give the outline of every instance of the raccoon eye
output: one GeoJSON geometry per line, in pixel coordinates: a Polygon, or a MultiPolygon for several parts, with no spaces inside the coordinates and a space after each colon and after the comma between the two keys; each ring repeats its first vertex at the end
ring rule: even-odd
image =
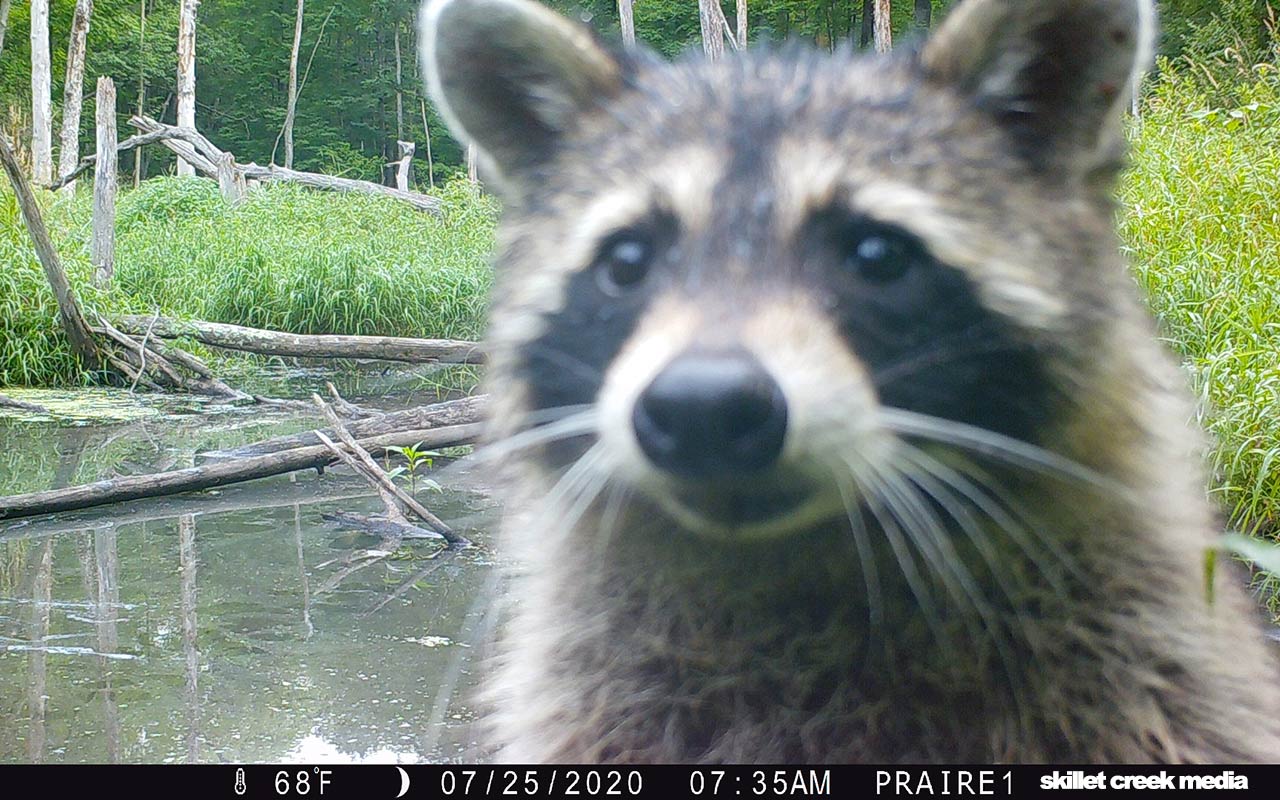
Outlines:
{"type": "Polygon", "coordinates": [[[887,284],[901,279],[919,260],[917,246],[905,236],[893,231],[882,229],[863,229],[851,232],[845,243],[845,257],[847,265],[863,279],[875,284],[887,284]]]}
{"type": "Polygon", "coordinates": [[[601,288],[606,294],[617,296],[643,282],[648,274],[654,251],[652,241],[640,234],[632,232],[613,237],[602,247],[595,266],[597,278],[601,288]]]}

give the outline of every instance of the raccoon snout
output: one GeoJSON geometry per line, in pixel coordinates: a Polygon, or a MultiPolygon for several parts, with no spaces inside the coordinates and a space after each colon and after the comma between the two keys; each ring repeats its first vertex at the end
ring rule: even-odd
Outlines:
{"type": "Polygon", "coordinates": [[[762,470],[774,464],[782,451],[788,420],[787,404],[781,388],[758,360],[744,349],[725,352],[687,352],[669,363],[643,392],[635,404],[632,422],[638,443],[649,460],[660,469],[678,476],[705,479],[729,478],[762,470]]]}

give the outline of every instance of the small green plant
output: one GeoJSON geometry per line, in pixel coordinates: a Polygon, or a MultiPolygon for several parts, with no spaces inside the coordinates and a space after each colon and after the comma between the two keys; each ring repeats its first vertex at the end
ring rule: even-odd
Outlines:
{"type": "MultiPolygon", "coordinates": [[[[419,469],[431,469],[438,453],[434,451],[422,451],[418,449],[423,443],[419,442],[413,445],[388,449],[397,451],[406,459],[406,465],[395,468],[387,473],[393,478],[403,475],[407,475],[410,485],[410,494],[416,497],[419,469]]],[[[435,481],[428,479],[423,479],[422,484],[433,491],[442,491],[441,487],[435,481]]]]}

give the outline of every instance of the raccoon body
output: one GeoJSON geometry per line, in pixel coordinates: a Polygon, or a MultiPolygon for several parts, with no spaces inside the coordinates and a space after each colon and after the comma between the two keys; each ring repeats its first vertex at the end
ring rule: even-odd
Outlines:
{"type": "Polygon", "coordinates": [[[497,758],[522,761],[1107,761],[1216,762],[1280,760],[1280,678],[1243,585],[1220,578],[1214,603],[1206,602],[1201,565],[1219,527],[1205,494],[1191,404],[1119,257],[1109,193],[1122,150],[1118,108],[1154,37],[1148,0],[968,0],[919,49],[874,59],[791,50],[750,52],[735,60],[663,62],[642,52],[613,52],[580,27],[527,0],[435,0],[424,8],[422,36],[433,96],[457,134],[477,146],[506,203],[491,328],[492,446],[509,473],[503,544],[518,562],[488,688],[497,758]]]}

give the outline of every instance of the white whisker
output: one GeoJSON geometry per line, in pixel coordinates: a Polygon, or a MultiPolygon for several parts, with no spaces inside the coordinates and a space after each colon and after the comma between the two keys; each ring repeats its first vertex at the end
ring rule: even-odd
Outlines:
{"type": "Polygon", "coordinates": [[[1012,465],[1079,481],[1112,493],[1120,489],[1117,482],[1067,457],[1027,442],[982,428],[950,420],[895,408],[881,408],[877,415],[879,422],[886,428],[896,433],[948,444],[976,453],[987,455],[1012,465]]]}
{"type": "Polygon", "coordinates": [[[570,409],[586,409],[571,412],[552,422],[528,429],[478,448],[471,458],[482,462],[495,460],[526,449],[556,441],[594,433],[598,427],[598,417],[594,406],[577,406],[570,409]]]}

